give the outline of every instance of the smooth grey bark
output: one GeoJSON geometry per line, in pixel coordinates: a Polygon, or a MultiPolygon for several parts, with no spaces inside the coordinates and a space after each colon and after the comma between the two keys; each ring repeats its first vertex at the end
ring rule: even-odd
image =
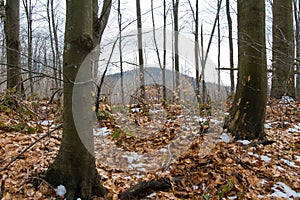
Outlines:
{"type": "Polygon", "coordinates": [[[293,34],[294,32],[293,21],[292,0],[273,0],[273,26],[272,30],[273,34],[272,59],[272,65],[273,69],[272,78],[271,97],[277,98],[281,98],[283,95],[287,95],[293,97],[295,96],[294,83],[294,68],[293,64],[294,56],[294,41],[293,34]]]}
{"type": "Polygon", "coordinates": [[[7,89],[11,89],[15,88],[18,93],[21,93],[21,84],[20,86],[21,79],[20,56],[20,41],[19,37],[20,31],[20,23],[19,10],[20,4],[19,0],[8,0],[6,1],[5,12],[5,23],[4,25],[6,41],[7,63],[7,89]]]}
{"type": "Polygon", "coordinates": [[[250,140],[257,139],[265,139],[264,126],[267,96],[267,75],[266,52],[265,29],[265,2],[260,0],[238,0],[238,63],[238,78],[237,89],[233,104],[230,110],[230,117],[225,121],[225,126],[237,140],[242,139],[250,140]]]}

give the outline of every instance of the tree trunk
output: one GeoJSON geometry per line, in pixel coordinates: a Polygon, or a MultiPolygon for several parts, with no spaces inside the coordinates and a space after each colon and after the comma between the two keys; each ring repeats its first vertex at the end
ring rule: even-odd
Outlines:
{"type": "Polygon", "coordinates": [[[106,190],[100,185],[97,174],[95,165],[93,137],[92,130],[92,111],[91,113],[92,104],[91,89],[92,91],[91,81],[92,71],[89,59],[84,61],[94,47],[93,35],[93,1],[89,0],[83,1],[71,0],[67,2],[67,11],[65,35],[65,41],[63,61],[64,73],[64,115],[63,134],[61,146],[56,160],[46,173],[46,180],[55,187],[59,185],[65,185],[67,192],[66,199],[75,199],[79,198],[87,200],[91,198],[92,192],[96,193],[103,196],[106,190]],[[73,92],[74,88],[77,91],[73,92]]]}
{"type": "Polygon", "coordinates": [[[166,57],[167,53],[166,48],[166,40],[167,42],[166,35],[166,25],[167,27],[166,21],[167,17],[166,10],[166,0],[164,0],[163,3],[163,7],[164,11],[163,12],[164,14],[163,19],[164,17],[163,24],[164,29],[163,32],[163,66],[162,75],[163,87],[164,85],[163,90],[163,99],[166,100],[167,100],[166,87],[166,57]]]}
{"type": "Polygon", "coordinates": [[[21,84],[20,86],[21,79],[20,56],[20,44],[19,35],[20,31],[19,4],[19,0],[7,0],[6,3],[5,9],[6,13],[6,18],[4,27],[5,27],[6,42],[7,60],[7,89],[9,89],[16,88],[17,93],[21,93],[21,84]]]}
{"type": "Polygon", "coordinates": [[[23,0],[23,5],[25,10],[27,25],[27,61],[28,75],[30,86],[29,84],[30,90],[30,95],[32,96],[34,91],[33,86],[32,67],[32,9],[31,0],[23,0]]]}
{"type": "Polygon", "coordinates": [[[281,98],[281,96],[286,95],[293,97],[295,96],[294,83],[294,76],[293,61],[294,57],[293,20],[292,4],[292,0],[273,0],[273,36],[272,59],[273,73],[272,80],[271,97],[277,98],[281,98]]]}
{"type": "Polygon", "coordinates": [[[179,34],[178,19],[179,1],[180,0],[173,0],[173,6],[174,24],[174,47],[175,53],[174,57],[175,79],[175,100],[179,100],[180,98],[180,92],[179,87],[180,83],[179,70],[179,47],[178,40],[179,34]]]}
{"type": "Polygon", "coordinates": [[[229,119],[225,121],[225,126],[232,134],[237,139],[245,139],[249,140],[256,139],[262,139],[265,137],[264,130],[264,125],[267,94],[267,78],[265,32],[265,2],[260,0],[238,0],[238,69],[238,81],[237,90],[232,107],[231,107],[229,119]]]}
{"type": "Polygon", "coordinates": [[[234,67],[233,50],[233,46],[232,29],[232,20],[230,14],[230,4],[229,0],[226,0],[226,13],[228,25],[228,30],[229,44],[230,62],[230,79],[231,85],[230,89],[231,91],[231,95],[233,95],[235,87],[234,78],[234,67]]]}
{"type": "Polygon", "coordinates": [[[52,31],[52,29],[54,33],[53,27],[51,21],[55,19],[51,19],[51,18],[50,1],[52,0],[47,0],[47,16],[48,24],[50,39],[50,43],[52,55],[52,68],[54,76],[54,88],[58,88],[58,81],[56,60],[57,56],[56,55],[56,51],[54,46],[54,42],[52,31]]]}
{"type": "Polygon", "coordinates": [[[140,78],[141,98],[144,99],[145,99],[145,92],[144,67],[143,51],[142,36],[142,28],[141,15],[140,0],[136,0],[136,6],[137,24],[137,28],[138,34],[137,32],[138,42],[138,46],[139,60],[140,78]]]}
{"type": "Polygon", "coordinates": [[[194,46],[195,53],[196,77],[196,94],[197,100],[199,104],[201,103],[200,88],[200,72],[199,55],[200,55],[199,48],[199,0],[196,0],[196,4],[195,19],[195,34],[194,38],[195,42],[195,48],[194,46]]]}
{"type": "Polygon", "coordinates": [[[297,0],[293,0],[294,10],[295,26],[295,38],[296,56],[296,80],[295,97],[298,102],[300,99],[300,62],[300,23],[299,25],[300,19],[300,10],[299,12],[300,6],[300,2],[299,0],[297,5],[297,0]]]}
{"type": "Polygon", "coordinates": [[[57,79],[58,79],[58,83],[57,87],[61,88],[62,78],[62,72],[61,59],[59,47],[58,37],[57,33],[58,29],[56,24],[55,21],[55,14],[53,2],[55,1],[51,0],[50,4],[51,10],[51,21],[53,33],[54,42],[55,50],[55,56],[56,64],[55,62],[56,68],[56,72],[58,76],[57,79]]]}
{"type": "Polygon", "coordinates": [[[124,93],[124,87],[123,68],[123,64],[122,47],[122,22],[121,5],[121,0],[118,0],[118,20],[119,36],[119,51],[120,57],[119,55],[120,63],[120,73],[121,89],[121,94],[122,102],[123,106],[125,106],[124,93]]]}

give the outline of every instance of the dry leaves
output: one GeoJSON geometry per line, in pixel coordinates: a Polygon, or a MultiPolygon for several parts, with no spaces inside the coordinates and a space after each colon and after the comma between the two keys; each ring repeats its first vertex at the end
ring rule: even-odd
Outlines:
{"type": "MultiPolygon", "coordinates": [[[[162,170],[140,172],[117,169],[112,166],[108,166],[98,160],[96,164],[104,186],[109,190],[108,199],[117,199],[117,195],[140,181],[167,179],[174,180],[170,191],[152,193],[146,199],[219,199],[231,197],[238,199],[275,199],[271,196],[276,190],[284,192],[287,186],[296,193],[290,194],[292,198],[296,198],[300,191],[300,104],[294,102],[287,104],[274,100],[270,100],[267,106],[266,133],[269,140],[275,140],[276,143],[269,145],[260,145],[253,147],[232,141],[228,143],[217,141],[216,135],[207,134],[203,137],[197,137],[185,154],[172,161],[169,169],[162,174],[162,170]],[[202,154],[208,145],[207,152],[202,154]],[[204,142],[212,140],[209,144],[204,142]]],[[[57,124],[60,119],[59,105],[47,105],[46,101],[35,102],[29,101],[23,101],[1,108],[0,119],[0,168],[4,167],[10,160],[26,147],[41,136],[45,132],[51,128],[51,124],[57,124]],[[15,126],[21,123],[28,125],[18,131],[14,128],[8,130],[8,126],[15,126]],[[27,127],[32,127],[35,131],[31,134],[27,127]],[[24,111],[18,110],[25,105],[24,111]],[[47,121],[52,123],[41,123],[47,121]]],[[[54,189],[40,177],[54,160],[60,145],[61,132],[57,131],[33,147],[12,164],[8,169],[1,172],[1,176],[7,175],[5,186],[4,199],[57,199],[54,189]]],[[[163,123],[164,119],[150,119],[161,121],[161,133],[144,133],[147,137],[137,136],[133,133],[122,133],[123,140],[119,147],[139,153],[144,153],[168,144],[174,136],[178,127],[182,125],[179,117],[182,111],[176,106],[170,109],[170,113],[174,117],[170,123],[163,123]]],[[[132,113],[130,126],[149,126],[148,113],[132,113]]],[[[113,131],[118,130],[117,115],[107,119],[101,125],[106,125],[113,131]]],[[[111,134],[108,139],[116,144],[118,140],[113,140],[111,134]]],[[[105,106],[101,110],[109,110],[109,107],[105,106]]],[[[167,112],[163,117],[170,117],[167,112]]]]}

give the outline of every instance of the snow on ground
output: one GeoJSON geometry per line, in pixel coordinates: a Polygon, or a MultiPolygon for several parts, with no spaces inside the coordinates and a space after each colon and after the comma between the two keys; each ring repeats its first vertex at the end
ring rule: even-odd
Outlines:
{"type": "Polygon", "coordinates": [[[270,197],[278,197],[285,198],[290,200],[298,198],[300,198],[300,193],[298,193],[292,189],[284,183],[280,182],[277,182],[277,183],[273,185],[272,190],[275,191],[271,194],[265,195],[260,195],[259,198],[270,197]]]}

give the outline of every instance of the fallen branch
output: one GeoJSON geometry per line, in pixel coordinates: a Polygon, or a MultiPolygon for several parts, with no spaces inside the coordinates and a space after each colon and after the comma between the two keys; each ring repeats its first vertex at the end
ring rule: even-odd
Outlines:
{"type": "Polygon", "coordinates": [[[11,159],[11,161],[2,168],[0,168],[0,172],[4,171],[5,170],[14,162],[22,155],[27,151],[33,146],[42,140],[46,137],[48,136],[55,131],[61,128],[62,126],[62,124],[59,125],[55,128],[44,135],[42,136],[38,139],[32,143],[18,154],[18,155],[11,159]]]}
{"type": "MultiPolygon", "coordinates": [[[[126,190],[122,192],[118,195],[119,199],[124,200],[141,199],[147,196],[153,192],[158,191],[164,191],[168,190],[172,188],[172,185],[171,180],[167,179],[163,180],[152,180],[148,182],[144,181],[141,182],[126,190]]],[[[175,183],[176,183],[182,180],[184,178],[182,177],[174,177],[172,181],[175,183]]]]}
{"type": "Polygon", "coordinates": [[[263,146],[268,145],[275,143],[276,143],[276,141],[270,140],[262,140],[264,141],[253,142],[247,145],[248,146],[254,147],[260,145],[265,145],[263,146]]]}
{"type": "Polygon", "coordinates": [[[148,195],[155,191],[158,191],[167,190],[171,188],[171,184],[169,180],[163,181],[164,180],[159,181],[155,180],[152,180],[148,182],[145,181],[141,182],[134,186],[126,190],[118,195],[121,200],[140,199],[147,196],[148,195]]]}

